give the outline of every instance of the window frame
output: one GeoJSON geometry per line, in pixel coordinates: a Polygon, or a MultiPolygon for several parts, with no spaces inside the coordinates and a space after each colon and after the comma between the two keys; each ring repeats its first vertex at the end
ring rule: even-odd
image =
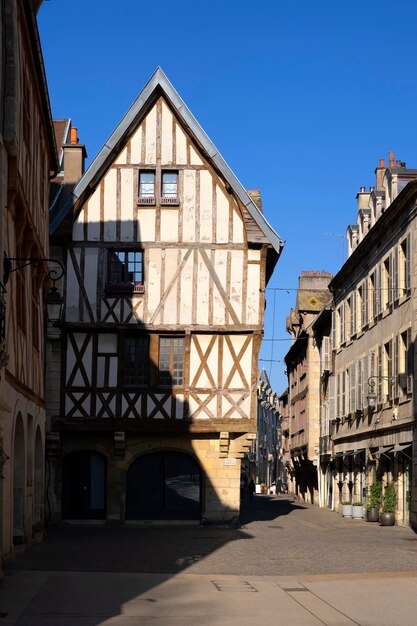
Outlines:
{"type": "MultiPolygon", "coordinates": [[[[185,383],[185,335],[160,335],[158,338],[158,386],[167,388],[172,387],[183,387],[185,383]],[[182,341],[182,350],[176,354],[181,356],[179,369],[182,375],[178,376],[175,373],[176,369],[175,358],[175,341],[182,341]],[[162,342],[169,342],[169,363],[168,367],[162,367],[162,342]],[[165,381],[163,375],[167,377],[165,381]]],[[[168,354],[165,350],[164,355],[168,354]]]]}
{"type": "Polygon", "coordinates": [[[157,180],[157,173],[154,167],[148,169],[144,168],[138,169],[138,199],[137,201],[138,205],[148,205],[155,206],[156,202],[157,180]],[[141,176],[144,174],[153,174],[153,195],[142,195],[141,190],[141,176]]]}
{"type": "Polygon", "coordinates": [[[123,378],[120,385],[127,387],[138,387],[145,388],[150,386],[151,374],[150,341],[149,335],[128,332],[123,335],[121,357],[122,355],[123,368],[122,366],[123,378]],[[134,347],[135,367],[127,367],[127,355],[126,351],[129,341],[135,341],[134,347]],[[144,365],[137,365],[138,361],[141,364],[144,359],[144,365]]]}
{"type": "Polygon", "coordinates": [[[144,252],[141,248],[109,248],[107,254],[107,278],[105,290],[110,293],[121,293],[142,294],[145,292],[144,281],[144,252]],[[139,254],[141,255],[140,261],[137,260],[131,261],[126,256],[123,262],[119,259],[120,262],[123,266],[123,280],[114,280],[112,277],[112,260],[111,255],[113,254],[117,255],[122,253],[126,255],[130,253],[139,254]],[[129,263],[139,264],[141,268],[140,273],[141,280],[137,281],[133,281],[129,280],[129,263]]]}

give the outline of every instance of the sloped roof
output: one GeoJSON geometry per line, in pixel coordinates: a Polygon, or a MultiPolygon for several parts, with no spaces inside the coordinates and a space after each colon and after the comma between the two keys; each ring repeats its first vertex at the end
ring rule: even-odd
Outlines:
{"type": "Polygon", "coordinates": [[[131,136],[159,95],[161,91],[170,102],[185,126],[218,169],[232,189],[239,198],[248,212],[279,256],[284,244],[280,238],[259,210],[243,186],[234,174],[174,88],[162,70],[158,67],[112,134],[101,149],[87,170],[73,190],[71,195],[65,203],[50,214],[50,233],[54,234],[62,222],[70,215],[73,210],[87,199],[89,191],[94,188],[120,150],[129,136],[131,136]]]}

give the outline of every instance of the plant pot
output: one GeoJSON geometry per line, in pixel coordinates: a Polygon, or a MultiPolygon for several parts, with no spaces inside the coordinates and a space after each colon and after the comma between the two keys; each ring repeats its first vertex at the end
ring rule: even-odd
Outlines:
{"type": "Polygon", "coordinates": [[[372,508],[367,511],[367,521],[370,522],[378,522],[379,520],[379,509],[376,508],[372,508]]]}
{"type": "Polygon", "coordinates": [[[342,516],[345,517],[352,517],[352,505],[350,504],[343,504],[342,507],[342,516]]]}
{"type": "Polygon", "coordinates": [[[352,504],[352,518],[355,519],[363,519],[363,506],[353,506],[352,504]]]}
{"type": "Polygon", "coordinates": [[[395,515],[394,513],[382,512],[380,516],[380,525],[383,526],[393,526],[395,523],[395,515]]]}

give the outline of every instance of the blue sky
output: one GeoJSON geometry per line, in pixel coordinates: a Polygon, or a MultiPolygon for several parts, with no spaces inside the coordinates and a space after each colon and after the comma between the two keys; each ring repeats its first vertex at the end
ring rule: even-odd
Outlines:
{"type": "Polygon", "coordinates": [[[261,189],[265,216],[287,244],[268,287],[278,289],[267,293],[265,340],[262,349],[260,366],[265,366],[275,390],[281,393],[286,385],[283,358],[291,343],[285,331],[285,318],[294,302],[300,271],[313,269],[337,272],[342,262],[342,238],[322,233],[345,233],[347,225],[356,219],[356,194],[360,187],[374,184],[374,169],[390,150],[410,167],[417,167],[417,150],[415,118],[417,99],[415,26],[417,18],[417,4],[409,0],[393,4],[384,0],[347,0],[343,4],[332,0],[266,0],[256,3],[245,0],[178,1],[102,0],[50,0],[43,3],[38,18],[54,118],[71,117],[91,161],[159,64],[246,189],[261,189]]]}

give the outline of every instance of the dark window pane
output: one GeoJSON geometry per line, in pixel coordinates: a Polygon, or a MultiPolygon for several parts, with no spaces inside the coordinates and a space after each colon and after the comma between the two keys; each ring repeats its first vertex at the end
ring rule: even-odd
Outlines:
{"type": "Polygon", "coordinates": [[[123,382],[125,385],[144,386],[148,384],[149,380],[149,338],[140,336],[126,336],[124,346],[124,378],[123,382]]]}

